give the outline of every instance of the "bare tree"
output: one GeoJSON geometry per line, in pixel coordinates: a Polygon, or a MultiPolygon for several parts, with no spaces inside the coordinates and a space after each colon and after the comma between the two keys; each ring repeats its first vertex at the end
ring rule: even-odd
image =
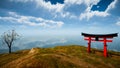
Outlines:
{"type": "Polygon", "coordinates": [[[2,38],[3,43],[7,44],[7,45],[9,49],[9,53],[11,53],[11,46],[12,46],[14,41],[18,38],[19,35],[14,31],[16,30],[11,30],[7,32],[5,32],[3,33],[2,38]]]}

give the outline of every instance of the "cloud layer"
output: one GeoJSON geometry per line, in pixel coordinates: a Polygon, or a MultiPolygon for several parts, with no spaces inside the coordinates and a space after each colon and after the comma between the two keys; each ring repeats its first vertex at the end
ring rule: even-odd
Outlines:
{"type": "Polygon", "coordinates": [[[58,3],[54,4],[51,4],[50,1],[46,2],[43,0],[12,0],[10,1],[19,2],[23,2],[24,3],[29,2],[33,2],[37,4],[37,7],[42,7],[48,10],[48,11],[55,12],[53,13],[55,17],[59,16],[63,17],[78,18],[81,20],[83,19],[87,19],[88,20],[94,16],[107,17],[105,16],[111,15],[107,12],[110,12],[108,11],[114,8],[116,3],[117,3],[117,0],[115,0],[109,5],[105,11],[92,11],[91,9],[93,5],[95,5],[101,1],[99,0],[64,0],[64,3],[62,4],[58,3]],[[83,4],[87,7],[86,8],[82,13],[81,12],[79,16],[80,17],[76,16],[68,11],[63,10],[66,9],[71,5],[73,5],[74,4],[79,4],[79,5],[83,4]],[[58,14],[60,15],[57,15],[58,14]]]}
{"type": "Polygon", "coordinates": [[[44,27],[49,28],[47,27],[51,28],[62,27],[62,25],[65,23],[61,21],[59,21],[47,20],[40,17],[26,16],[20,15],[14,12],[8,12],[9,16],[5,17],[0,17],[0,20],[7,21],[11,23],[15,23],[24,25],[35,26],[44,27]]]}

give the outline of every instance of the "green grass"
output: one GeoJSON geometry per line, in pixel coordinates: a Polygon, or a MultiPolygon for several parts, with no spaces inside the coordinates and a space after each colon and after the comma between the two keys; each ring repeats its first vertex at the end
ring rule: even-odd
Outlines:
{"type": "Polygon", "coordinates": [[[87,53],[87,48],[83,46],[75,45],[67,45],[65,46],[58,46],[50,48],[35,48],[36,53],[32,52],[34,53],[29,53],[30,50],[26,50],[15,52],[11,54],[0,54],[0,68],[17,68],[15,67],[24,68],[39,68],[37,67],[42,68],[95,68],[93,67],[100,68],[120,68],[120,52],[108,51],[109,56],[106,59],[103,55],[103,51],[95,49],[92,49],[91,53],[87,53]]]}

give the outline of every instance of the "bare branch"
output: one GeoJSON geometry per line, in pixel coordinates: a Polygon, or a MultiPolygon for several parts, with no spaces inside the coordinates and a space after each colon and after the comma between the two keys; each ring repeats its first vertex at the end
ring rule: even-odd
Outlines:
{"type": "Polygon", "coordinates": [[[9,53],[11,53],[11,47],[13,43],[18,37],[19,35],[14,31],[16,30],[10,30],[12,31],[4,32],[2,36],[3,43],[6,43],[9,49],[9,53]]]}

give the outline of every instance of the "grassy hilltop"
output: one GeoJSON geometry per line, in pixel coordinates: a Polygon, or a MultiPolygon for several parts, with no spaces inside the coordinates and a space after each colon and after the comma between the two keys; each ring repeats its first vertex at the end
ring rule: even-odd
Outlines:
{"type": "Polygon", "coordinates": [[[120,52],[116,52],[110,51],[108,53],[109,57],[108,58],[104,58],[103,56],[103,52],[99,50],[93,49],[92,48],[92,53],[88,54],[86,50],[86,47],[75,45],[68,45],[64,46],[58,46],[50,48],[33,48],[30,50],[23,50],[15,52],[11,54],[0,54],[0,68],[120,68],[120,52]]]}

